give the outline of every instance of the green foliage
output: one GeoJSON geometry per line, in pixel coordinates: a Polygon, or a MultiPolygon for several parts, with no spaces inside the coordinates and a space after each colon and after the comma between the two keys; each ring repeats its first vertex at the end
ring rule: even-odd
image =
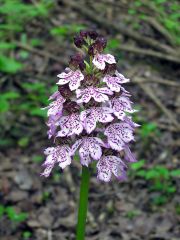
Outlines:
{"type": "Polygon", "coordinates": [[[5,213],[6,215],[11,221],[16,222],[20,222],[18,223],[25,221],[27,219],[28,215],[28,214],[24,212],[16,213],[15,209],[12,207],[8,206],[8,207],[1,205],[0,206],[0,217],[2,217],[5,213]]]}
{"type": "Polygon", "coordinates": [[[15,73],[20,70],[22,69],[23,65],[19,62],[12,58],[8,57],[7,57],[4,55],[0,55],[0,71],[5,72],[11,74],[15,73]]]}
{"type": "Polygon", "coordinates": [[[29,231],[24,231],[22,234],[22,238],[25,240],[30,239],[32,235],[33,234],[29,231]]]}
{"type": "Polygon", "coordinates": [[[44,157],[41,155],[35,155],[32,157],[32,161],[36,163],[39,163],[43,161],[44,157]]]}
{"type": "MultiPolygon", "coordinates": [[[[49,10],[53,4],[51,0],[41,0],[37,2],[29,4],[24,1],[18,0],[1,0],[0,15],[1,15],[0,32],[0,71],[9,74],[13,74],[23,69],[23,64],[18,61],[17,59],[10,57],[10,51],[16,51],[16,44],[13,40],[18,32],[19,33],[24,32],[24,28],[34,17],[44,17],[48,16],[49,10]]],[[[21,49],[19,56],[20,58],[25,59],[28,57],[28,52],[21,49]]],[[[36,43],[33,39],[29,42],[33,45],[37,44],[37,40],[36,43]]]]}
{"type": "Polygon", "coordinates": [[[110,39],[108,42],[106,50],[108,52],[114,49],[117,49],[120,44],[120,40],[116,39],[110,39]]]}
{"type": "Polygon", "coordinates": [[[54,36],[58,36],[65,37],[76,33],[80,31],[81,30],[85,29],[85,25],[77,24],[66,24],[56,27],[52,28],[50,31],[50,33],[54,36]]]}
{"type": "Polygon", "coordinates": [[[136,19],[132,19],[136,22],[132,22],[132,26],[136,26],[137,29],[137,23],[140,27],[141,23],[140,20],[143,20],[142,21],[147,19],[147,17],[152,17],[152,14],[156,21],[158,22],[163,26],[166,31],[168,31],[172,37],[172,38],[177,45],[179,45],[180,43],[180,30],[179,26],[180,12],[180,6],[177,0],[167,1],[169,0],[158,0],[148,1],[137,0],[133,1],[131,6],[128,11],[128,14],[131,15],[136,16],[136,19]]]}
{"type": "Polygon", "coordinates": [[[142,123],[142,127],[141,125],[139,132],[140,130],[140,134],[143,139],[149,137],[153,136],[153,135],[158,133],[158,129],[156,124],[152,122],[148,122],[143,124],[142,123]]]}
{"type": "Polygon", "coordinates": [[[135,218],[135,217],[140,215],[140,212],[136,210],[131,210],[133,211],[129,211],[126,213],[126,217],[131,220],[135,218]]]}
{"type": "Polygon", "coordinates": [[[145,179],[148,183],[148,187],[149,191],[155,192],[159,192],[161,194],[153,198],[153,203],[157,205],[162,205],[162,204],[167,202],[168,198],[175,194],[177,189],[173,181],[173,178],[178,177],[180,176],[180,171],[178,170],[170,170],[163,166],[159,165],[153,167],[149,169],[145,169],[145,162],[144,160],[140,160],[140,161],[136,163],[132,163],[131,166],[132,171],[130,173],[131,176],[138,177],[145,179]]]}

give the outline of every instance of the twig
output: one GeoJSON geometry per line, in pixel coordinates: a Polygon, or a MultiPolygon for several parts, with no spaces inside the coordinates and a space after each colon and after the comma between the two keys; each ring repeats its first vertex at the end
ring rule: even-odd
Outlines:
{"type": "Polygon", "coordinates": [[[124,45],[120,45],[119,47],[118,45],[118,49],[120,49],[120,50],[129,52],[136,53],[141,55],[145,55],[158,58],[163,59],[169,61],[171,61],[176,63],[180,63],[180,58],[177,57],[173,55],[169,55],[159,52],[147,49],[144,49],[133,46],[124,45]]]}
{"type": "Polygon", "coordinates": [[[175,42],[171,34],[154,18],[152,17],[146,17],[144,20],[147,22],[162,35],[163,35],[172,46],[175,46],[175,42]]]}
{"type": "Polygon", "coordinates": [[[168,46],[148,37],[143,36],[136,32],[130,29],[123,27],[124,26],[114,24],[101,17],[97,14],[95,14],[85,6],[81,5],[83,4],[78,5],[76,1],[72,1],[70,0],[66,1],[62,0],[62,2],[71,8],[75,9],[76,10],[87,17],[88,18],[92,20],[98,24],[102,27],[103,26],[108,31],[113,30],[117,32],[120,32],[126,36],[130,37],[140,43],[144,43],[156,49],[169,53],[173,55],[177,55],[177,53],[175,50],[168,46]]]}
{"type": "Polygon", "coordinates": [[[59,62],[60,63],[64,64],[64,63],[63,59],[60,58],[44,50],[40,50],[36,48],[31,47],[30,45],[24,44],[17,42],[15,42],[16,46],[24,49],[31,52],[44,57],[52,59],[59,62]]]}
{"type": "Polygon", "coordinates": [[[165,107],[158,97],[157,97],[149,86],[142,83],[139,83],[139,85],[146,93],[154,102],[166,115],[170,120],[177,128],[178,129],[180,129],[180,126],[174,116],[172,112],[165,107]]]}
{"type": "Polygon", "coordinates": [[[138,83],[149,83],[153,82],[162,84],[172,86],[172,87],[176,87],[180,88],[180,84],[176,82],[169,80],[158,78],[157,78],[153,76],[152,78],[144,78],[140,77],[133,79],[132,83],[133,82],[138,83]]]}

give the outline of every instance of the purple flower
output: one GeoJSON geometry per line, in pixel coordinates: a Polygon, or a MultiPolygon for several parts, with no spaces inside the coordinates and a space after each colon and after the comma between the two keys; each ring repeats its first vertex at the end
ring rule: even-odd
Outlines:
{"type": "Polygon", "coordinates": [[[126,115],[126,112],[131,113],[135,112],[137,110],[133,110],[131,104],[132,103],[127,96],[122,94],[121,96],[117,98],[113,98],[110,102],[110,108],[114,109],[113,110],[114,115],[118,118],[118,119],[123,120],[126,115]]]}
{"type": "Polygon", "coordinates": [[[111,122],[114,118],[112,116],[112,109],[105,107],[95,107],[88,109],[81,112],[80,117],[82,123],[88,134],[92,132],[96,127],[96,123],[99,122],[104,123],[111,122]]]}
{"type": "Polygon", "coordinates": [[[56,75],[61,79],[56,83],[59,85],[63,85],[69,83],[69,87],[71,91],[75,90],[80,86],[80,82],[84,79],[84,75],[82,74],[80,70],[73,71],[69,68],[67,68],[67,74],[66,72],[60,73],[62,74],[56,75]]]}
{"type": "Polygon", "coordinates": [[[110,54],[96,54],[93,60],[93,63],[97,68],[101,70],[105,69],[106,64],[105,63],[113,64],[117,62],[116,61],[114,57],[115,56],[113,56],[110,54]]]}
{"type": "Polygon", "coordinates": [[[73,114],[66,116],[64,116],[60,119],[59,124],[60,128],[61,126],[61,130],[59,131],[58,132],[56,136],[59,137],[70,136],[74,134],[79,135],[83,130],[83,126],[80,120],[80,118],[79,114],[73,113],[73,114]]]}
{"type": "Polygon", "coordinates": [[[53,135],[54,137],[56,134],[57,124],[58,126],[57,122],[58,124],[59,116],[58,115],[52,116],[54,115],[50,116],[48,120],[47,125],[49,128],[48,132],[47,132],[49,140],[53,135]]]}
{"type": "Polygon", "coordinates": [[[60,93],[59,94],[56,92],[48,99],[52,99],[56,98],[56,100],[49,104],[50,105],[44,108],[41,109],[48,109],[47,115],[50,116],[58,116],[56,115],[60,116],[62,114],[63,104],[66,100],[62,97],[60,93]]]}
{"type": "Polygon", "coordinates": [[[136,162],[137,161],[135,156],[134,155],[131,151],[129,147],[127,146],[129,145],[125,145],[124,150],[125,155],[124,159],[128,162],[136,162]]]}
{"type": "Polygon", "coordinates": [[[121,84],[129,81],[129,79],[127,79],[122,75],[116,71],[115,75],[116,74],[117,76],[116,77],[108,75],[105,76],[103,80],[103,82],[105,82],[110,89],[115,92],[121,92],[119,91],[124,89],[121,86],[121,84]]]}
{"type": "Polygon", "coordinates": [[[76,141],[73,145],[71,149],[71,155],[74,155],[77,149],[79,148],[79,152],[80,160],[82,165],[87,166],[93,161],[91,160],[96,160],[100,159],[101,155],[102,155],[102,151],[101,146],[105,147],[106,146],[100,138],[94,137],[86,137],[81,139],[80,139],[76,141]]]}
{"type": "Polygon", "coordinates": [[[108,138],[108,142],[111,148],[115,150],[120,151],[124,149],[125,144],[130,142],[130,141],[134,140],[133,131],[134,130],[129,124],[125,122],[120,122],[122,123],[116,123],[109,125],[106,129],[104,133],[107,137],[108,138]]]}
{"type": "Polygon", "coordinates": [[[71,161],[70,150],[69,146],[65,145],[64,146],[50,147],[46,149],[45,148],[44,154],[47,155],[45,162],[44,161],[43,165],[45,168],[44,172],[40,175],[47,177],[49,176],[55,164],[58,163],[60,168],[64,169],[66,166],[71,164],[71,161]]]}
{"type": "Polygon", "coordinates": [[[98,173],[97,178],[105,182],[109,182],[111,179],[113,173],[114,175],[118,180],[122,180],[126,178],[126,174],[125,169],[126,171],[126,166],[122,160],[118,157],[114,156],[102,156],[98,162],[97,165],[97,169],[98,173]]]}
{"type": "Polygon", "coordinates": [[[81,89],[77,89],[76,92],[77,98],[81,97],[81,99],[77,100],[77,103],[81,103],[83,102],[87,103],[89,102],[91,98],[95,98],[93,99],[97,102],[104,102],[109,100],[109,97],[106,95],[112,95],[113,93],[112,91],[105,87],[99,88],[91,87],[87,87],[89,88],[81,89]]]}

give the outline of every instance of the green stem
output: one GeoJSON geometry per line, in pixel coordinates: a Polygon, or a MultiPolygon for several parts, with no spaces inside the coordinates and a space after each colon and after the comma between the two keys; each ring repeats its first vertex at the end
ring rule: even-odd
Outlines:
{"type": "Polygon", "coordinates": [[[89,168],[83,166],[82,169],[82,176],[80,190],[79,208],[78,213],[78,218],[77,231],[76,240],[84,240],[85,235],[86,217],[87,215],[88,199],[89,186],[90,174],[89,168]]]}

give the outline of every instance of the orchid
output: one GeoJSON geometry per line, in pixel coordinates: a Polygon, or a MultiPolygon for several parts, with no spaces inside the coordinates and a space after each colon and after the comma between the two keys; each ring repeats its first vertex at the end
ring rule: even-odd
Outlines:
{"type": "Polygon", "coordinates": [[[69,83],[69,87],[71,91],[75,90],[76,89],[80,86],[80,82],[84,79],[84,77],[80,70],[72,71],[72,70],[68,68],[67,70],[66,68],[67,72],[68,73],[64,72],[62,73],[57,75],[60,79],[57,83],[57,85],[63,85],[69,83]]]}
{"type": "Polygon", "coordinates": [[[109,54],[97,54],[94,56],[93,63],[98,69],[103,70],[105,68],[106,64],[107,63],[111,64],[116,63],[116,61],[113,55],[109,54]]]}
{"type": "Polygon", "coordinates": [[[131,151],[129,146],[131,142],[135,142],[134,131],[139,125],[132,120],[130,114],[134,113],[133,104],[130,99],[131,95],[122,85],[130,81],[117,71],[116,58],[110,54],[104,54],[103,51],[106,46],[106,40],[94,31],[81,31],[74,39],[74,43],[76,47],[83,50],[70,58],[69,67],[61,73],[57,75],[59,79],[57,83],[58,89],[48,99],[52,101],[47,108],[48,119],[47,124],[49,128],[48,133],[48,138],[53,138],[55,146],[47,148],[44,152],[46,156],[46,160],[43,164],[44,170],[41,175],[47,177],[51,174],[53,168],[57,163],[62,170],[72,163],[77,156],[82,169],[82,176],[79,213],[77,231],[77,240],[83,240],[85,232],[85,221],[87,209],[87,201],[91,166],[95,166],[97,173],[97,179],[104,182],[108,182],[115,178],[120,181],[126,179],[126,171],[129,163],[136,161],[136,157],[131,151]]]}
{"type": "Polygon", "coordinates": [[[113,92],[107,88],[105,87],[101,88],[89,87],[85,89],[80,90],[82,89],[77,89],[76,92],[77,98],[81,97],[81,99],[78,99],[77,102],[80,103],[85,102],[83,103],[88,103],[92,97],[96,102],[104,102],[109,100],[109,97],[106,95],[113,95],[113,92]]]}
{"type": "Polygon", "coordinates": [[[83,126],[86,130],[88,134],[92,132],[96,127],[96,123],[98,122],[105,123],[111,122],[114,119],[112,115],[113,111],[111,108],[105,107],[92,107],[92,108],[85,110],[81,112],[80,118],[83,124],[83,126]]]}

